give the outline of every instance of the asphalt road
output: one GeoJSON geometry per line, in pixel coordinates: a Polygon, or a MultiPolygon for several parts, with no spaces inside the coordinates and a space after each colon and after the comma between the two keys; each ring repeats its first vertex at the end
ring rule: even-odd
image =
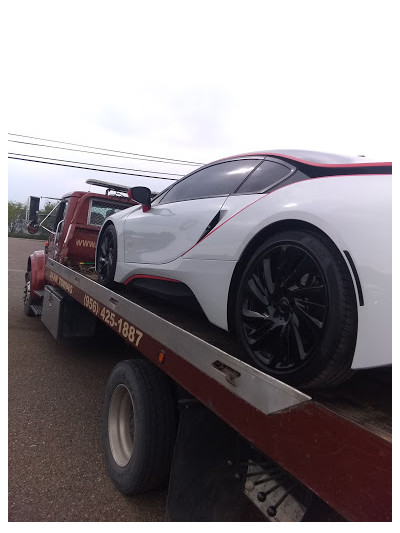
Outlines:
{"type": "Polygon", "coordinates": [[[108,477],[104,466],[101,441],[101,410],[105,385],[112,368],[119,360],[129,358],[129,349],[116,341],[105,343],[92,340],[71,340],[59,342],[54,339],[39,319],[25,316],[23,309],[24,274],[29,254],[44,247],[42,242],[23,239],[9,239],[9,280],[8,291],[9,311],[8,324],[9,346],[8,362],[9,422],[9,522],[130,521],[164,521],[167,491],[152,492],[139,496],[127,497],[118,492],[108,477]]]}

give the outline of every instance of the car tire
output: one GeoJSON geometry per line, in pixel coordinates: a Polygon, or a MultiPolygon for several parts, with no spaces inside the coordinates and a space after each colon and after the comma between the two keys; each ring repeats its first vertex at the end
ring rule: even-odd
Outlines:
{"type": "Polygon", "coordinates": [[[287,230],[270,237],[254,251],[241,275],[236,298],[234,319],[236,332],[244,348],[247,359],[258,368],[275,377],[300,388],[312,388],[334,386],[352,376],[351,366],[357,334],[357,306],[354,286],[345,261],[335,246],[324,234],[309,230],[287,230]]]}
{"type": "Polygon", "coordinates": [[[168,377],[148,360],[124,360],[115,366],[108,381],[103,408],[103,426],[102,437],[107,471],[117,488],[124,494],[138,494],[161,487],[168,479],[170,471],[177,430],[177,419],[176,406],[168,377]]]}
{"type": "Polygon", "coordinates": [[[96,266],[98,274],[98,279],[99,283],[109,288],[113,288],[115,285],[114,279],[117,259],[117,234],[114,225],[109,224],[102,233],[98,242],[96,254],[97,254],[96,261],[96,266]]]}

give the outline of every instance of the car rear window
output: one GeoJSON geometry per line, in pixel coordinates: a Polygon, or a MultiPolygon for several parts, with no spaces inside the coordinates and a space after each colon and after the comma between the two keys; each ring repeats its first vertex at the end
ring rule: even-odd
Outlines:
{"type": "Polygon", "coordinates": [[[291,169],[285,165],[272,161],[267,161],[262,162],[237,190],[236,194],[263,192],[287,176],[291,173],[291,169]]]}

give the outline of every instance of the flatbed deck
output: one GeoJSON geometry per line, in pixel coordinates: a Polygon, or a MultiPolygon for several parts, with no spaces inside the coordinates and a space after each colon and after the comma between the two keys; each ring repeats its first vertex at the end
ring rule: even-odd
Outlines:
{"type": "MultiPolygon", "coordinates": [[[[313,401],[348,419],[390,442],[392,441],[392,368],[386,368],[370,369],[359,371],[348,381],[333,389],[319,390],[303,390],[304,393],[311,396],[313,401]]],[[[151,294],[123,286],[115,288],[118,294],[198,337],[228,354],[240,360],[244,358],[242,348],[233,336],[210,323],[202,312],[174,304],[151,294]]]]}
{"type": "Polygon", "coordinates": [[[125,331],[125,340],[161,368],[173,379],[264,453],[320,497],[346,519],[354,521],[391,521],[391,371],[387,369],[360,371],[348,382],[331,390],[300,391],[268,376],[240,360],[242,356],[241,348],[232,336],[210,324],[202,313],[177,306],[151,295],[124,287],[112,291],[101,286],[93,280],[49,259],[46,268],[46,277],[51,284],[60,287],[121,335],[125,331]]]}

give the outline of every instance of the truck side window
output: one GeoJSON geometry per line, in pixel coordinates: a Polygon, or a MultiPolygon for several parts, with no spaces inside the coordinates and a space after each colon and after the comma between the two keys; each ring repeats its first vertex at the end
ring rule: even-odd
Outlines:
{"type": "Polygon", "coordinates": [[[106,218],[111,215],[124,209],[130,207],[130,204],[124,203],[109,202],[101,200],[92,199],[90,204],[88,216],[88,224],[97,226],[101,226],[106,218]]]}
{"type": "Polygon", "coordinates": [[[41,225],[46,229],[52,233],[55,233],[57,228],[58,223],[65,218],[66,210],[69,201],[62,201],[55,206],[55,207],[47,216],[42,222],[41,225]]]}
{"type": "MultiPolygon", "coordinates": [[[[58,230],[57,229],[58,224],[65,219],[66,210],[67,206],[67,202],[65,201],[60,203],[58,212],[57,213],[55,224],[55,228],[54,231],[58,230]]],[[[62,227],[61,226],[63,225],[60,225],[59,231],[61,231],[62,227]]]]}

